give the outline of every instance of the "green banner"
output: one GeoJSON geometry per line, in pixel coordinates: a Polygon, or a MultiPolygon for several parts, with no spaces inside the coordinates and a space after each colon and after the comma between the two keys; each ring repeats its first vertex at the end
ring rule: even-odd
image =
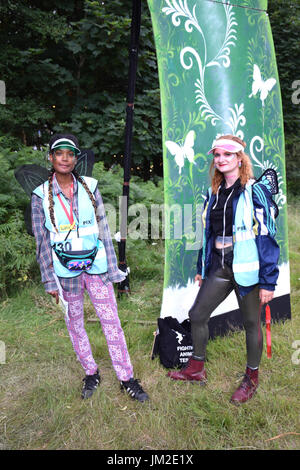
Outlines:
{"type": "MultiPolygon", "coordinates": [[[[279,181],[279,194],[274,197],[280,209],[277,221],[277,240],[281,248],[280,263],[280,274],[275,297],[285,296],[289,305],[290,284],[289,279],[284,140],[282,110],[279,80],[266,0],[239,0],[232,3],[212,0],[148,0],[153,26],[158,63],[161,97],[164,176],[166,241],[164,289],[161,316],[174,316],[181,321],[186,318],[198,290],[193,280],[196,273],[196,265],[200,240],[200,212],[210,179],[208,174],[211,158],[207,153],[216,137],[223,134],[237,135],[247,142],[246,152],[251,158],[256,178],[268,168],[276,169],[279,181]]],[[[237,303],[233,293],[212,315],[237,310],[237,303]]]]}

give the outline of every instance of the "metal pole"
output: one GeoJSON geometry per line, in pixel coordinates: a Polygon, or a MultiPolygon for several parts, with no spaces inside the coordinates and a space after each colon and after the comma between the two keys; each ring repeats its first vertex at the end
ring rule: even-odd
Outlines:
{"type": "MultiPolygon", "coordinates": [[[[126,248],[127,226],[127,222],[129,194],[131,163],[132,139],[135,87],[138,57],[138,50],[141,19],[141,0],[133,0],[132,5],[131,37],[130,41],[129,58],[129,71],[127,97],[126,112],[125,140],[124,163],[124,171],[123,194],[120,217],[121,217],[120,229],[121,235],[121,239],[118,244],[119,258],[119,269],[127,273],[126,248]]],[[[122,293],[130,294],[129,273],[125,280],[118,285],[118,296],[122,295],[122,293]]]]}

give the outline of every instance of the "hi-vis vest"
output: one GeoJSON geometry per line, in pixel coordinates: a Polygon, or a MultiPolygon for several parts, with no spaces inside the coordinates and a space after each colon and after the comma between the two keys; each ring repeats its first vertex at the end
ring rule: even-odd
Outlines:
{"type": "Polygon", "coordinates": [[[259,283],[259,259],[257,247],[255,240],[255,233],[253,229],[254,211],[252,197],[252,181],[246,184],[245,189],[241,194],[238,201],[235,216],[233,230],[233,241],[234,245],[233,258],[233,265],[232,267],[235,279],[238,284],[242,286],[250,286],[259,283]]]}
{"type": "MultiPolygon", "coordinates": [[[[253,229],[254,211],[252,197],[252,185],[254,181],[250,180],[246,185],[244,190],[240,195],[238,200],[234,219],[233,230],[233,263],[232,267],[236,283],[242,286],[250,286],[259,283],[259,259],[257,247],[255,240],[255,233],[253,229]]],[[[202,263],[202,277],[205,278],[205,267],[206,245],[205,232],[208,203],[202,215],[203,221],[203,240],[202,263]]],[[[211,195],[211,188],[209,188],[209,198],[211,195]]]]}
{"type": "MultiPolygon", "coordinates": [[[[107,272],[107,261],[105,249],[102,241],[98,240],[99,230],[93,206],[86,191],[78,181],[78,199],[80,207],[79,214],[79,220],[74,216],[75,225],[69,234],[67,240],[64,240],[70,229],[70,223],[63,209],[57,196],[53,194],[54,209],[55,221],[58,233],[56,231],[50,219],[48,192],[48,182],[46,182],[36,188],[33,192],[43,200],[43,207],[45,215],[45,225],[50,233],[51,246],[55,245],[64,251],[72,251],[91,250],[95,248],[98,242],[99,246],[97,254],[92,266],[88,271],[89,274],[98,274],[107,272]]],[[[58,277],[69,278],[75,277],[81,274],[81,271],[71,271],[62,265],[54,251],[52,249],[53,263],[54,270],[58,277]]],[[[97,180],[88,177],[83,177],[92,193],[96,190],[97,180]]],[[[63,194],[62,199],[66,208],[70,213],[70,206],[63,194]]]]}

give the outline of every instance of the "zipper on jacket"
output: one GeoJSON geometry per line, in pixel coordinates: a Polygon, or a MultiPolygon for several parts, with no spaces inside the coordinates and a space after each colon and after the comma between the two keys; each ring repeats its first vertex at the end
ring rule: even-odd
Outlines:
{"type": "Polygon", "coordinates": [[[234,191],[234,189],[233,188],[231,192],[229,195],[226,200],[225,205],[224,203],[223,218],[223,232],[222,239],[223,237],[222,252],[222,267],[224,270],[224,242],[226,230],[226,211],[228,200],[229,200],[231,196],[234,191]]]}

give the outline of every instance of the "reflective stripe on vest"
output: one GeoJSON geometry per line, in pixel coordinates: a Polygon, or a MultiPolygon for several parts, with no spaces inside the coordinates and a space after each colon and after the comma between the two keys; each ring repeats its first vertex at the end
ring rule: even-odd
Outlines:
{"type": "Polygon", "coordinates": [[[236,262],[234,265],[234,272],[237,273],[248,272],[255,271],[259,269],[259,261],[254,261],[254,262],[238,264],[236,262]]]}
{"type": "Polygon", "coordinates": [[[254,230],[242,230],[244,231],[240,231],[236,233],[235,233],[234,237],[234,241],[237,242],[243,241],[251,239],[255,239],[255,235],[254,230]]]}
{"type": "MultiPolygon", "coordinates": [[[[258,283],[259,279],[259,261],[258,252],[255,239],[255,232],[253,229],[253,212],[252,189],[253,179],[245,187],[238,200],[233,228],[233,235],[234,249],[233,264],[232,268],[236,282],[242,286],[250,286],[258,283]]],[[[206,220],[209,201],[208,200],[203,216],[203,241],[202,264],[202,278],[206,277],[205,276],[206,240],[205,235],[206,220]]],[[[211,188],[209,188],[209,200],[212,193],[211,188]]]]}
{"type": "Polygon", "coordinates": [[[233,238],[234,242],[233,263],[232,267],[235,279],[238,284],[242,286],[250,286],[258,283],[259,279],[259,260],[257,247],[255,239],[255,233],[253,229],[253,215],[252,186],[252,181],[245,186],[245,189],[239,198],[236,209],[233,238]]]}

